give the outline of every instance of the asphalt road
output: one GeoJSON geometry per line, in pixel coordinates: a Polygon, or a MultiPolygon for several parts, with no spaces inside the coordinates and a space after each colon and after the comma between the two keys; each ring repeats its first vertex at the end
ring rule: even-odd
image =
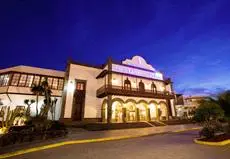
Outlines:
{"type": "Polygon", "coordinates": [[[216,147],[203,145],[199,145],[192,142],[193,138],[197,137],[197,130],[188,132],[172,134],[158,135],[138,138],[122,140],[96,143],[80,144],[72,145],[68,145],[61,147],[35,152],[13,157],[13,159],[230,159],[230,145],[222,147],[216,147]]]}

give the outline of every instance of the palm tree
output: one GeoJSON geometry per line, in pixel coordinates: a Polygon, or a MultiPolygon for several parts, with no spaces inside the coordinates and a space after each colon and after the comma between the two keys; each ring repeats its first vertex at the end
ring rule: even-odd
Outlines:
{"type": "Polygon", "coordinates": [[[31,90],[36,96],[36,118],[38,115],[38,101],[39,95],[41,95],[44,91],[43,87],[40,85],[33,84],[31,90]]]}
{"type": "Polygon", "coordinates": [[[35,100],[34,99],[30,99],[29,101],[29,99],[25,99],[24,102],[24,104],[28,105],[27,106],[26,115],[29,116],[30,116],[30,107],[34,102],[35,104],[35,100]]]}
{"type": "Polygon", "coordinates": [[[215,103],[221,106],[221,107],[224,111],[224,114],[227,119],[228,119],[229,124],[230,126],[230,90],[228,90],[219,94],[215,97],[209,97],[208,100],[210,100],[210,101],[215,103]]]}
{"type": "Polygon", "coordinates": [[[47,114],[49,110],[51,107],[51,101],[52,103],[51,98],[51,94],[52,92],[50,88],[49,87],[48,82],[46,77],[45,79],[41,84],[41,85],[45,98],[44,102],[45,106],[43,109],[43,110],[41,114],[41,116],[45,116],[43,117],[47,116],[47,114]]]}
{"type": "Polygon", "coordinates": [[[229,127],[230,125],[230,90],[228,90],[219,94],[215,97],[208,97],[208,99],[206,99],[214,103],[219,105],[224,111],[224,115],[226,118],[228,122],[229,127]]]}
{"type": "Polygon", "coordinates": [[[225,116],[229,118],[230,118],[230,90],[226,91],[218,95],[218,102],[222,108],[225,112],[225,116]]]}

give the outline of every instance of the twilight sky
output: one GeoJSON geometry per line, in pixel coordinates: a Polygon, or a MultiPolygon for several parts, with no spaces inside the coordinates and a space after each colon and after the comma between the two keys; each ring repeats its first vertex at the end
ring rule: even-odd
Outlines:
{"type": "Polygon", "coordinates": [[[15,65],[25,65],[64,70],[67,59],[71,58],[79,62],[93,64],[103,64],[109,56],[118,61],[137,55],[143,56],[155,68],[163,72],[166,76],[171,77],[174,82],[174,87],[177,93],[194,94],[211,94],[230,88],[230,0],[133,0],[68,0],[0,0],[0,49],[1,59],[0,68],[3,68],[15,65]]]}

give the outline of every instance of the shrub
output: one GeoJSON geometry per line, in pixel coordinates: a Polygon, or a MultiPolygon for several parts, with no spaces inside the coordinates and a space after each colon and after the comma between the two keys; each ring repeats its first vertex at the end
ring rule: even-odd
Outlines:
{"type": "Polygon", "coordinates": [[[37,140],[47,139],[59,137],[66,136],[68,132],[66,127],[64,124],[57,121],[52,121],[46,120],[42,122],[41,120],[36,118],[34,121],[33,118],[29,125],[23,126],[15,126],[10,128],[8,133],[3,135],[0,139],[0,146],[4,146],[17,143],[30,141],[37,140]],[[36,126],[34,125],[35,123],[36,125],[36,126]]]}
{"type": "Polygon", "coordinates": [[[219,105],[211,101],[205,101],[207,100],[200,102],[200,105],[195,112],[194,119],[196,122],[201,123],[204,127],[208,127],[212,126],[212,125],[217,123],[218,121],[224,117],[224,112],[219,105]]]}
{"type": "Polygon", "coordinates": [[[215,133],[215,129],[211,127],[204,127],[199,133],[200,137],[204,137],[208,139],[214,137],[215,133]]]}

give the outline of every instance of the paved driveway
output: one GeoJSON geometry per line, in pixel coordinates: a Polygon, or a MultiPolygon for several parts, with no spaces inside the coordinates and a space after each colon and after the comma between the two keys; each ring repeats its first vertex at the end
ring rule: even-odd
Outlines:
{"type": "Polygon", "coordinates": [[[94,143],[83,144],[69,145],[52,149],[40,151],[19,156],[12,157],[15,159],[39,159],[43,158],[48,159],[150,159],[212,159],[229,159],[230,155],[230,145],[222,147],[212,147],[204,145],[198,145],[193,143],[192,139],[197,136],[197,131],[192,131],[188,132],[171,134],[159,135],[137,138],[124,140],[94,143]]]}

